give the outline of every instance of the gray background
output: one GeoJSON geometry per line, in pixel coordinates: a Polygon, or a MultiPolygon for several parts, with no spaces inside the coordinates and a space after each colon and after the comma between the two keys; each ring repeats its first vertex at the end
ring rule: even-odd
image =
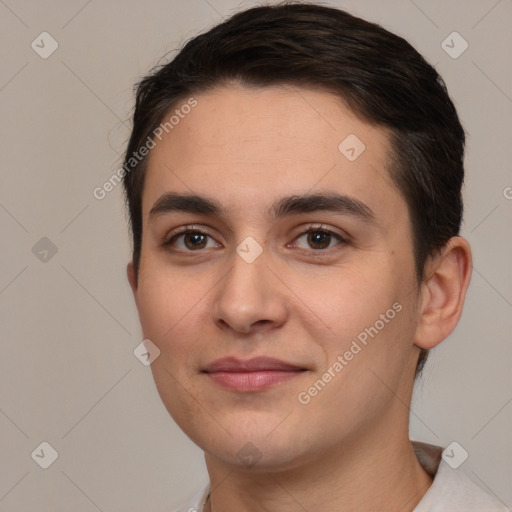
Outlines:
{"type": "MultiPolygon", "coordinates": [[[[232,0],[148,0],[141,2],[66,0],[37,1],[0,0],[1,65],[0,78],[0,116],[2,120],[2,148],[0,305],[2,318],[2,356],[0,360],[0,511],[168,511],[196,490],[207,478],[201,451],[178,429],[159,400],[150,371],[135,358],[132,352],[141,340],[137,315],[125,274],[130,247],[120,185],[100,201],[92,193],[117,170],[130,125],[133,84],[169,51],[239,8],[257,4],[232,0]],[[30,455],[45,440],[58,452],[58,459],[47,469],[42,469],[30,455]],[[31,47],[32,40],[48,49],[38,36],[45,30],[58,42],[58,49],[45,60],[31,47]],[[46,236],[58,250],[53,256],[49,245],[46,236]]],[[[408,39],[443,75],[469,136],[467,156],[466,211],[463,232],[474,249],[474,273],[463,317],[454,334],[433,353],[416,391],[411,413],[411,437],[444,446],[455,440],[470,454],[459,470],[512,506],[511,376],[512,277],[510,268],[512,207],[511,140],[512,102],[512,0],[390,1],[341,1],[324,2],[377,22],[408,39]],[[455,30],[470,44],[464,54],[452,59],[441,43],[455,30]]]]}

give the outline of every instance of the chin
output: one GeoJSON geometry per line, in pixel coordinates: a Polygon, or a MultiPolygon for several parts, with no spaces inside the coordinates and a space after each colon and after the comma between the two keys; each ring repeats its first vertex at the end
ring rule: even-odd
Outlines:
{"type": "Polygon", "coordinates": [[[235,466],[239,469],[253,472],[274,471],[286,471],[298,466],[308,457],[311,447],[299,433],[301,429],[296,425],[284,425],[283,416],[273,415],[271,419],[256,418],[246,412],[242,421],[236,422],[233,417],[225,416],[229,425],[229,434],[218,427],[213,434],[211,429],[196,431],[191,438],[200,448],[211,456],[230,466],[235,466]]]}
{"type": "Polygon", "coordinates": [[[202,449],[211,456],[221,461],[226,465],[235,467],[239,470],[246,471],[253,473],[262,473],[271,471],[278,472],[291,470],[301,465],[301,461],[305,455],[297,450],[297,444],[291,440],[287,443],[271,443],[263,437],[261,440],[247,441],[241,443],[240,439],[227,443],[215,444],[214,449],[202,449]]]}

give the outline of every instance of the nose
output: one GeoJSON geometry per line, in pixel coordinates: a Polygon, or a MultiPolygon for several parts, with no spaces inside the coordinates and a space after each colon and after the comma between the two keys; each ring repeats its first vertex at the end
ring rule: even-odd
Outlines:
{"type": "Polygon", "coordinates": [[[215,323],[223,330],[230,329],[238,333],[247,334],[266,331],[284,324],[288,313],[285,288],[270,267],[270,258],[266,249],[255,261],[249,262],[243,259],[238,253],[234,253],[232,267],[218,286],[214,306],[215,323]]]}

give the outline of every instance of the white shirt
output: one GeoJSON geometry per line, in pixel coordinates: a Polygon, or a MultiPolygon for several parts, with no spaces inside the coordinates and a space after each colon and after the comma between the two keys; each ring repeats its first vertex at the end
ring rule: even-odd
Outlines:
{"type": "MultiPolygon", "coordinates": [[[[457,469],[453,469],[441,456],[443,448],[423,443],[412,441],[413,447],[420,463],[427,473],[433,477],[433,483],[413,512],[511,512],[508,508],[497,499],[483,490],[469,479],[466,475],[457,469]]],[[[174,512],[204,512],[204,506],[209,494],[209,484],[206,484],[192,499],[189,503],[184,505],[174,512]]]]}

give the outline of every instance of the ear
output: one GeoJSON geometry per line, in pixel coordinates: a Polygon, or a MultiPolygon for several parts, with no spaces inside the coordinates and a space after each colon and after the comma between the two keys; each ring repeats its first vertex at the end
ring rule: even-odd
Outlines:
{"type": "Polygon", "coordinates": [[[471,277],[472,269],[472,257],[470,245],[464,238],[456,236],[450,239],[440,253],[431,259],[426,266],[425,279],[421,285],[421,293],[419,319],[414,339],[414,343],[422,349],[431,349],[448,337],[455,328],[461,316],[466,294],[471,277]]]}
{"type": "Polygon", "coordinates": [[[136,296],[137,288],[137,277],[133,261],[130,261],[127,266],[127,275],[134,297],[136,296]]]}

